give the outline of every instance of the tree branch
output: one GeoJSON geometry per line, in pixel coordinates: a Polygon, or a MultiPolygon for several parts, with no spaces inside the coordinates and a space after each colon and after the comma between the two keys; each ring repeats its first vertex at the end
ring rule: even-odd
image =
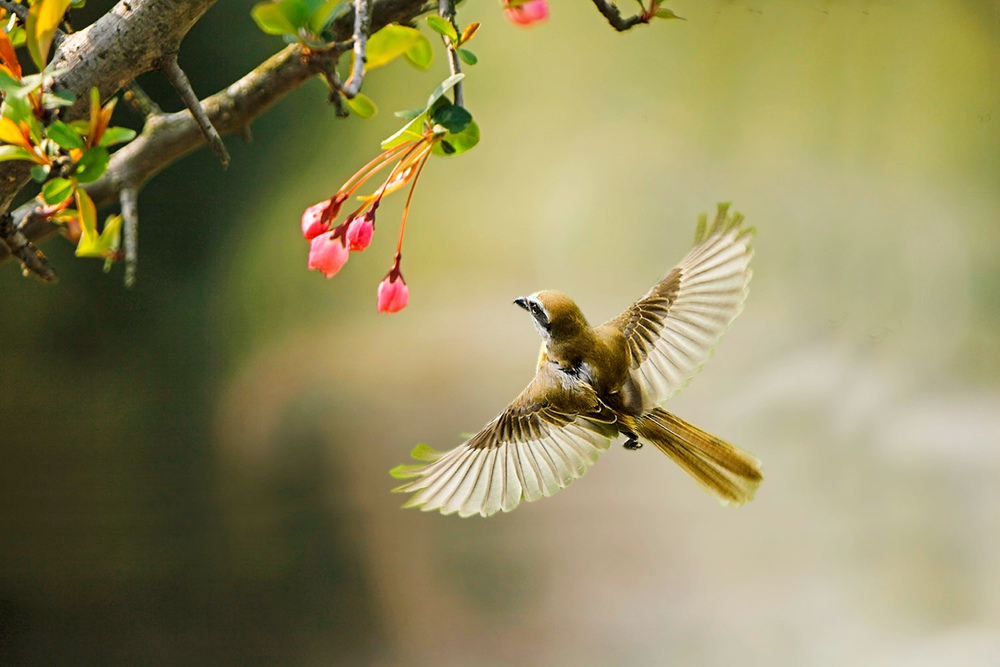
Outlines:
{"type": "Polygon", "coordinates": [[[230,157],[220,136],[207,116],[191,86],[187,76],[181,68],[177,60],[177,54],[173,53],[164,58],[160,67],[192,115],[209,146],[219,158],[225,169],[230,161],[230,157]]]}
{"type": "MultiPolygon", "coordinates": [[[[287,94],[310,80],[316,73],[340,55],[339,51],[305,54],[299,46],[292,45],[277,53],[232,85],[201,101],[201,106],[220,135],[244,133],[250,122],[287,94]]],[[[124,187],[138,192],[144,184],[162,170],[204,143],[204,137],[188,110],[173,113],[148,115],[141,135],[112,154],[106,174],[85,187],[97,206],[106,206],[117,202],[124,187]]],[[[372,6],[371,33],[390,23],[411,20],[432,9],[422,0],[375,0],[372,6]]],[[[56,231],[57,225],[35,213],[38,203],[31,201],[13,211],[15,221],[29,241],[38,241],[56,231]]],[[[337,40],[348,40],[353,33],[354,15],[350,12],[335,21],[331,29],[337,40]]],[[[209,4],[215,0],[155,0],[160,3],[209,4]]],[[[0,244],[0,263],[10,257],[7,249],[0,244]]],[[[67,38],[66,43],[94,28],[96,24],[67,38]]],[[[156,58],[149,59],[148,71],[156,68],[156,58]]],[[[134,6],[151,0],[130,0],[134,6]]],[[[79,59],[76,66],[84,66],[79,59]]],[[[0,166],[16,164],[8,162],[0,166]]]]}
{"type": "Polygon", "coordinates": [[[27,19],[29,8],[16,2],[8,0],[0,0],[0,9],[3,9],[16,16],[23,22],[27,19]]]}
{"type": "Polygon", "coordinates": [[[365,68],[367,62],[366,53],[367,40],[370,34],[371,14],[371,0],[354,0],[354,8],[355,14],[354,18],[353,45],[354,61],[352,74],[345,86],[341,87],[341,92],[350,99],[356,96],[360,90],[363,80],[365,68]]]}
{"type": "Polygon", "coordinates": [[[649,22],[649,18],[645,12],[631,17],[627,19],[622,18],[621,14],[618,8],[614,3],[607,0],[593,0],[593,2],[600,12],[617,31],[622,32],[629,30],[636,25],[649,22]]]}
{"type": "MultiPolygon", "coordinates": [[[[448,55],[450,71],[452,75],[460,74],[461,70],[459,59],[455,46],[447,36],[443,35],[441,37],[446,47],[448,55]]],[[[458,29],[455,23],[455,6],[453,0],[439,0],[438,5],[438,9],[439,15],[450,23],[457,31],[458,29]]],[[[464,107],[464,103],[463,84],[460,80],[453,88],[454,102],[457,106],[464,107]]]]}
{"type": "Polygon", "coordinates": [[[25,236],[14,224],[11,214],[7,213],[0,215],[0,238],[3,242],[0,247],[9,248],[10,253],[19,258],[22,262],[23,271],[25,275],[34,275],[47,282],[57,282],[57,277],[46,258],[25,236]]]}

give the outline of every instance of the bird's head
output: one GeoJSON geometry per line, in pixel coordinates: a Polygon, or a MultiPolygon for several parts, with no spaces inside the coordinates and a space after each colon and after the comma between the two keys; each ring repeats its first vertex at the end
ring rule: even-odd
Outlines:
{"type": "Polygon", "coordinates": [[[528,296],[515,299],[514,303],[528,311],[544,341],[549,341],[554,338],[558,340],[568,338],[589,327],[588,323],[579,308],[571,298],[562,292],[546,290],[528,296]]]}

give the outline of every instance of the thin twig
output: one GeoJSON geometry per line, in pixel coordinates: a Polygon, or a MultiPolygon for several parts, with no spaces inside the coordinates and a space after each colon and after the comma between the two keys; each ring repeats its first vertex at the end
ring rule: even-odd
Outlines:
{"type": "Polygon", "coordinates": [[[161,69],[173,86],[186,106],[193,115],[209,146],[218,156],[224,167],[228,166],[230,157],[220,136],[205,112],[192,88],[186,75],[179,65],[176,54],[170,54],[161,61],[161,69]]]}
{"type": "Polygon", "coordinates": [[[163,112],[159,106],[138,83],[134,80],[124,86],[125,89],[124,98],[133,108],[145,117],[153,114],[159,114],[163,112]]]}
{"type": "Polygon", "coordinates": [[[371,0],[354,0],[355,15],[354,19],[353,46],[354,60],[352,73],[348,81],[340,90],[347,98],[352,98],[357,95],[361,88],[363,81],[365,66],[367,62],[366,51],[367,42],[369,35],[371,20],[371,0]]]}
{"type": "MultiPolygon", "coordinates": [[[[458,55],[455,44],[447,36],[441,35],[442,39],[447,49],[449,60],[449,66],[451,74],[454,75],[461,73],[461,68],[458,55]]],[[[455,21],[455,6],[453,0],[439,0],[438,7],[438,12],[440,16],[446,20],[458,31],[455,21]]],[[[463,86],[461,80],[453,87],[454,101],[455,105],[462,107],[464,103],[463,86]]]]}
{"type": "Polygon", "coordinates": [[[623,19],[617,6],[612,2],[605,0],[592,0],[600,12],[617,31],[622,32],[629,30],[636,25],[649,22],[649,18],[644,13],[623,19]]]}
{"type": "Polygon", "coordinates": [[[18,17],[22,22],[26,21],[28,15],[29,9],[25,6],[18,3],[7,0],[0,0],[0,9],[4,9],[18,17]]]}
{"type": "Polygon", "coordinates": [[[13,223],[13,216],[9,213],[5,213],[0,218],[0,237],[10,250],[11,254],[19,258],[22,263],[22,269],[25,275],[35,275],[45,282],[54,283],[58,281],[57,275],[51,267],[46,258],[13,223]]]}
{"type": "Polygon", "coordinates": [[[136,187],[127,186],[122,188],[120,195],[120,203],[123,222],[125,262],[124,283],[127,288],[135,287],[136,279],[138,248],[137,230],[138,224],[137,195],[136,187]]]}

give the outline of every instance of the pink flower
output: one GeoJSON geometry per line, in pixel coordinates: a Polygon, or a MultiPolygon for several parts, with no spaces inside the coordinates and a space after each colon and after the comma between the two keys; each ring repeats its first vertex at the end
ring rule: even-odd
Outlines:
{"type": "Polygon", "coordinates": [[[524,26],[528,26],[546,20],[549,16],[550,12],[547,0],[531,0],[517,5],[512,5],[505,2],[504,13],[507,19],[516,24],[524,26]]]}
{"type": "Polygon", "coordinates": [[[379,285],[377,294],[378,312],[390,314],[398,311],[407,306],[409,297],[409,288],[395,266],[379,285]]]}
{"type": "Polygon", "coordinates": [[[370,210],[361,217],[351,220],[346,232],[346,238],[349,250],[354,251],[362,251],[367,248],[371,241],[373,234],[375,217],[374,210],[370,210]]]}
{"type": "Polygon", "coordinates": [[[336,274],[348,260],[349,252],[342,237],[338,237],[332,232],[314,237],[311,241],[308,263],[308,269],[318,269],[329,278],[336,274]]]}
{"type": "Polygon", "coordinates": [[[335,197],[325,200],[307,208],[303,213],[301,221],[303,234],[306,240],[311,240],[323,233],[330,230],[330,224],[337,216],[342,204],[346,197],[339,192],[335,197]]]}

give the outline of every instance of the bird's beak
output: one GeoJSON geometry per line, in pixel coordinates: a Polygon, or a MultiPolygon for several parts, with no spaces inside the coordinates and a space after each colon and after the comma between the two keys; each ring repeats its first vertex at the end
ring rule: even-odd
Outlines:
{"type": "Polygon", "coordinates": [[[519,297],[512,302],[519,306],[527,311],[529,310],[528,299],[525,297],[519,297]]]}

